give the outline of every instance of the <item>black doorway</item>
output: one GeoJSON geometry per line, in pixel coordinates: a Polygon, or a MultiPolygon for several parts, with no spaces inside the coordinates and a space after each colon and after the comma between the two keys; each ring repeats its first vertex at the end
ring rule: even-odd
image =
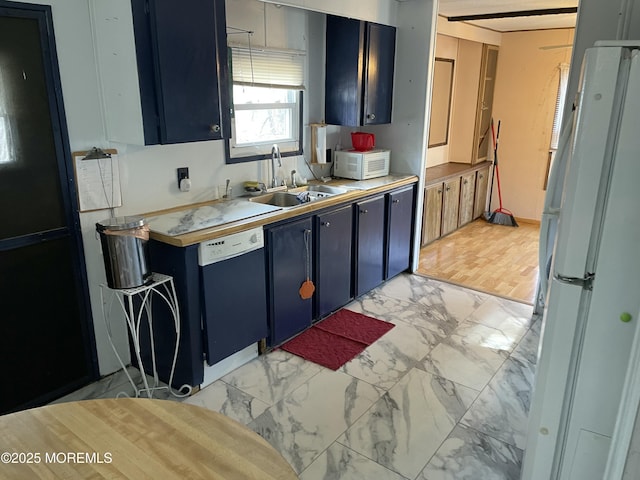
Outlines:
{"type": "Polygon", "coordinates": [[[68,137],[62,97],[50,7],[12,2],[0,0],[0,201],[2,216],[0,223],[0,376],[0,414],[44,403],[97,379],[97,365],[82,243],[68,137]]]}

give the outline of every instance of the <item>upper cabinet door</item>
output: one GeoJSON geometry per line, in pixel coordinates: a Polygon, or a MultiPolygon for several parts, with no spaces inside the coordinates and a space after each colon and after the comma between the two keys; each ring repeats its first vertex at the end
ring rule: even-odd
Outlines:
{"type": "Polygon", "coordinates": [[[230,137],[230,116],[229,71],[226,39],[225,0],[184,0],[179,4],[170,0],[92,0],[91,15],[101,92],[105,108],[105,125],[108,139],[119,143],[146,145],[223,139],[230,137]]]}
{"type": "Polygon", "coordinates": [[[160,118],[160,143],[174,143],[218,139],[224,138],[223,132],[227,126],[223,124],[221,102],[226,95],[219,87],[228,79],[225,22],[225,4],[223,0],[183,0],[178,9],[172,0],[153,0],[148,3],[155,65],[155,77],[157,104],[160,118]]]}
{"type": "Polygon", "coordinates": [[[395,48],[395,28],[388,26],[328,15],[327,19],[326,40],[325,114],[325,120],[328,124],[354,126],[391,123],[395,48]]]}
{"type": "Polygon", "coordinates": [[[362,125],[391,124],[395,49],[395,27],[371,23],[367,23],[367,62],[364,93],[364,108],[362,120],[362,125]]]}
{"type": "Polygon", "coordinates": [[[364,70],[364,22],[356,20],[327,15],[326,48],[325,112],[325,120],[328,124],[356,126],[360,124],[360,113],[362,109],[362,90],[364,70]]]}

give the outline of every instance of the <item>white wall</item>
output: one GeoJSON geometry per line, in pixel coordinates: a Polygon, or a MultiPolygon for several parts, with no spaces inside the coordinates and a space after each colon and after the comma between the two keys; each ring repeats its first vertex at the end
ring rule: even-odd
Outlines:
{"type": "Polygon", "coordinates": [[[420,179],[418,185],[412,271],[417,270],[419,257],[420,237],[422,222],[424,175],[427,159],[428,122],[431,102],[432,76],[436,32],[437,0],[403,1],[398,6],[395,71],[392,124],[369,129],[376,134],[376,141],[390,148],[392,157],[391,166],[394,172],[418,175],[420,179]]]}
{"type": "MultiPolygon", "coordinates": [[[[504,206],[513,212],[517,218],[540,220],[545,194],[544,186],[560,72],[558,68],[560,64],[570,62],[572,48],[559,48],[545,49],[544,47],[558,45],[570,45],[573,40],[573,29],[534,31],[504,33],[498,59],[493,109],[493,116],[496,123],[501,119],[498,156],[504,206]]],[[[497,208],[498,197],[494,194],[492,209],[497,208]]]]}

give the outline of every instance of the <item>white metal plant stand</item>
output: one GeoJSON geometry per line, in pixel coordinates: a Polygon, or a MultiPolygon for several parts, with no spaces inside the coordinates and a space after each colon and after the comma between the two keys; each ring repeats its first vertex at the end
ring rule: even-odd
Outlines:
{"type": "Polygon", "coordinates": [[[122,289],[113,289],[101,283],[101,301],[103,317],[110,344],[123,370],[134,389],[136,397],[140,397],[143,392],[149,398],[153,398],[153,391],[168,389],[171,394],[178,397],[190,395],[191,386],[185,386],[180,389],[188,388],[188,392],[184,394],[174,392],[171,387],[177,358],[180,336],[180,319],[179,310],[173,277],[157,273],[151,273],[150,283],[137,287],[122,289]],[[174,321],[176,337],[175,346],[168,386],[161,386],[158,378],[153,330],[152,307],[152,297],[157,294],[166,304],[170,311],[174,321]],[[144,388],[139,388],[131,377],[113,342],[111,328],[111,312],[115,299],[123,310],[144,386],[144,388]],[[141,357],[140,334],[143,316],[146,318],[149,329],[153,377],[153,385],[150,386],[141,357]]]}

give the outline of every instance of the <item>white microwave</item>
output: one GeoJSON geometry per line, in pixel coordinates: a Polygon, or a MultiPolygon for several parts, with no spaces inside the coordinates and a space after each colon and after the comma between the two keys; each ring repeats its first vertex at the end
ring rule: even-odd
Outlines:
{"type": "Polygon", "coordinates": [[[346,150],[336,151],[335,154],[334,175],[337,177],[361,180],[389,175],[390,151],[383,149],[374,149],[367,151],[346,150]]]}

